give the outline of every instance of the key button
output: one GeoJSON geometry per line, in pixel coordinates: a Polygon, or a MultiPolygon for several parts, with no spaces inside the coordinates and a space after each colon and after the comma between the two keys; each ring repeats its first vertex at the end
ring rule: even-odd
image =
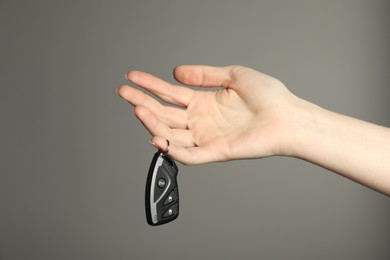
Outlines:
{"type": "Polygon", "coordinates": [[[173,190],[166,198],[164,202],[164,205],[167,205],[174,202],[177,199],[176,190],[173,190]]]}
{"type": "Polygon", "coordinates": [[[158,178],[157,184],[159,188],[164,188],[166,184],[166,180],[164,178],[160,178],[159,180],[158,178]]]}
{"type": "Polygon", "coordinates": [[[172,205],[167,211],[166,209],[166,211],[163,215],[164,218],[170,217],[178,213],[177,210],[177,204],[172,205]]]}

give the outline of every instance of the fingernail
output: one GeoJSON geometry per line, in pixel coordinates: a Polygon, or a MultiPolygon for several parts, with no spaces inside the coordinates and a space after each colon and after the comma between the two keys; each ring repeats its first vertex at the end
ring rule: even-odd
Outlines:
{"type": "Polygon", "coordinates": [[[151,141],[148,142],[156,148],[159,149],[155,143],[151,141]]]}
{"type": "Polygon", "coordinates": [[[127,76],[128,72],[126,72],[124,76],[126,80],[127,79],[128,80],[127,76]]]}

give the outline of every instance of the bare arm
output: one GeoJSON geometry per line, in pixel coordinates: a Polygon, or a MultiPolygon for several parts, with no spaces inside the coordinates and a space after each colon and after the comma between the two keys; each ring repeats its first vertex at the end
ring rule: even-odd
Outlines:
{"type": "Polygon", "coordinates": [[[390,196],[390,129],[328,111],[293,95],[279,80],[251,69],[239,66],[218,67],[202,66],[178,66],[173,73],[175,77],[181,84],[202,87],[220,87],[220,91],[196,91],[186,87],[173,85],[144,72],[132,71],[127,74],[129,81],[140,86],[154,94],[160,99],[170,103],[175,106],[164,106],[155,99],[136,89],[126,85],[119,87],[117,93],[135,107],[134,113],[152,135],[152,144],[161,150],[165,149],[167,138],[171,141],[170,155],[176,160],[188,165],[211,162],[250,158],[258,158],[277,155],[296,157],[314,163],[390,196]]]}
{"type": "Polygon", "coordinates": [[[315,105],[302,101],[302,106],[297,113],[295,125],[297,129],[295,143],[293,146],[292,156],[306,160],[340,174],[348,178],[386,194],[390,196],[390,129],[329,111],[315,105]]]}

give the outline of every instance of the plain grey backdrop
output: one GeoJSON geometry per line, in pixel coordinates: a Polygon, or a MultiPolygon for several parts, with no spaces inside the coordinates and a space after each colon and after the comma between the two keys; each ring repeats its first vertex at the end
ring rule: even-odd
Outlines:
{"type": "Polygon", "coordinates": [[[258,160],[246,160],[189,167],[179,165],[179,184],[181,200],[181,214],[175,222],[159,227],[149,227],[145,221],[144,192],[147,171],[155,149],[148,144],[150,135],[134,117],[131,106],[116,96],[116,88],[125,82],[124,73],[132,69],[145,70],[173,83],[172,69],[178,64],[245,65],[279,78],[295,94],[328,109],[386,126],[390,126],[389,51],[389,4],[384,1],[200,1],[0,1],[0,98],[1,130],[0,201],[0,260],[93,259],[390,259],[390,198],[319,167],[297,159],[277,157],[258,160]]]}

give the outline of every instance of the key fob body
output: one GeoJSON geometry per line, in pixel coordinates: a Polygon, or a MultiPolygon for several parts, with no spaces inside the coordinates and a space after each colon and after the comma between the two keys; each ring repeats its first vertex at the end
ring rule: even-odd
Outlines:
{"type": "Polygon", "coordinates": [[[160,151],[155,153],[150,166],[147,178],[145,193],[145,204],[147,223],[153,226],[159,225],[170,222],[178,217],[179,211],[179,195],[177,181],[178,168],[175,162],[166,154],[160,151]]]}

